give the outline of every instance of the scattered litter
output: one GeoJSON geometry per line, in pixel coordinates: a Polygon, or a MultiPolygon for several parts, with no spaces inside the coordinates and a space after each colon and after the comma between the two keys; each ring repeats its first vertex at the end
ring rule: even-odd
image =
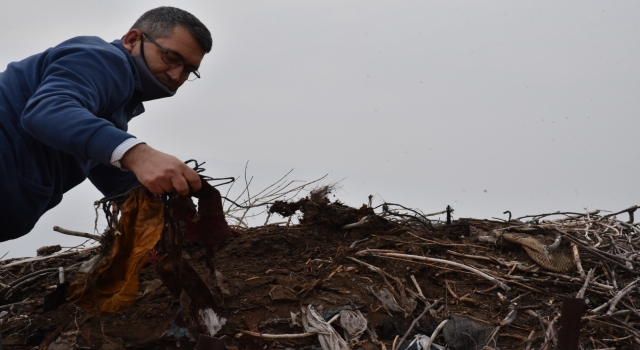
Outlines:
{"type": "Polygon", "coordinates": [[[215,336],[218,331],[223,327],[227,320],[223,317],[219,317],[212,309],[205,309],[199,311],[199,315],[203,320],[207,327],[208,333],[209,331],[209,336],[215,336]]]}
{"type": "Polygon", "coordinates": [[[80,333],[79,331],[70,331],[61,334],[54,342],[49,345],[48,350],[75,350],[76,345],[78,337],[80,333]]]}
{"type": "Polygon", "coordinates": [[[367,329],[367,321],[366,319],[359,310],[352,311],[348,310],[341,310],[340,313],[340,323],[344,331],[344,337],[349,344],[357,343],[362,335],[367,329]]]}
{"type": "MultiPolygon", "coordinates": [[[[377,293],[371,285],[366,288],[379,300],[384,303],[384,304],[389,310],[397,312],[405,312],[397,303],[391,292],[385,287],[380,289],[377,293]]],[[[407,298],[407,305],[410,309],[408,311],[412,312],[417,306],[417,301],[412,298],[407,298]]]]}
{"type": "MultiPolygon", "coordinates": [[[[172,226],[173,238],[160,240],[153,248],[160,252],[158,265],[145,264],[138,273],[139,283],[132,291],[133,303],[113,314],[92,318],[70,301],[50,310],[43,302],[52,289],[60,286],[58,267],[64,267],[68,280],[76,281],[104,268],[110,247],[103,242],[97,249],[79,247],[73,252],[56,253],[46,257],[0,261],[0,321],[5,348],[55,343],[62,350],[145,348],[143,349],[188,348],[204,349],[204,343],[191,343],[186,340],[216,338],[216,342],[230,350],[265,348],[330,349],[389,350],[396,341],[397,350],[440,350],[444,347],[429,342],[433,340],[454,350],[479,350],[484,343],[498,349],[549,348],[561,343],[561,314],[567,297],[584,300],[578,338],[583,347],[633,349],[640,322],[635,306],[640,292],[637,253],[640,249],[640,224],[625,216],[636,210],[632,207],[617,213],[584,212],[543,214],[505,220],[457,219],[447,224],[417,210],[389,204],[380,206],[366,205],[359,209],[310,194],[296,210],[296,214],[287,226],[247,227],[244,209],[232,209],[234,228],[242,228],[242,235],[234,235],[215,249],[215,258],[203,245],[196,219],[190,227],[196,234],[190,241],[182,221],[172,226]],[[536,239],[534,249],[512,239],[522,236],[536,239]],[[360,221],[366,225],[345,231],[340,228],[360,221]],[[496,238],[492,244],[481,240],[485,236],[496,238]],[[420,309],[442,302],[420,314],[420,309]],[[217,296],[217,305],[208,304],[217,296]],[[564,254],[560,261],[555,254],[564,254]]],[[[254,206],[254,202],[231,199],[245,206],[254,206]]],[[[277,199],[265,196],[264,202],[272,203],[277,199]]],[[[125,238],[124,232],[114,238],[125,238]]]]}
{"type": "Polygon", "coordinates": [[[322,317],[313,307],[312,305],[308,305],[306,309],[302,307],[302,312],[303,316],[302,321],[306,332],[314,332],[319,333],[318,338],[323,350],[349,350],[348,344],[339,335],[333,327],[326,321],[322,317]]]}
{"type": "Polygon", "coordinates": [[[145,288],[143,292],[138,296],[138,298],[145,297],[145,296],[153,293],[162,285],[162,281],[159,279],[155,279],[151,281],[142,282],[144,283],[142,284],[145,288]]]}
{"type": "Polygon", "coordinates": [[[296,312],[290,311],[290,326],[293,327],[295,326],[302,327],[301,313],[300,312],[296,312]]]}
{"type": "Polygon", "coordinates": [[[170,327],[168,331],[164,334],[164,337],[173,337],[179,339],[185,337],[191,340],[195,340],[186,327],[182,327],[178,326],[173,322],[170,327]]]}
{"type": "MultiPolygon", "coordinates": [[[[409,344],[400,346],[398,350],[426,350],[427,345],[429,341],[430,337],[422,334],[417,334],[414,338],[409,344]]],[[[444,350],[446,347],[436,344],[432,344],[428,350],[444,350]]]]}
{"type": "MultiPolygon", "coordinates": [[[[482,324],[465,316],[451,314],[449,322],[443,328],[442,333],[448,345],[458,350],[482,350],[488,341],[495,327],[482,324]]],[[[496,340],[497,336],[493,339],[496,340]]]]}

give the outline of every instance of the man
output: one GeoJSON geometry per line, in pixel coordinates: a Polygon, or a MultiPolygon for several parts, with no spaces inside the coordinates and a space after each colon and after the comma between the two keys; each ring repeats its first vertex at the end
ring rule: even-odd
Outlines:
{"type": "Polygon", "coordinates": [[[126,132],[129,120],[145,111],[141,102],[172,96],[180,86],[188,80],[199,78],[198,68],[204,55],[210,52],[212,44],[211,34],[199,20],[188,12],[173,7],[161,7],[145,12],[121,39],[108,43],[97,37],[76,37],[38,54],[8,65],[6,70],[0,74],[0,242],[26,235],[45,212],[58,204],[64,193],[88,178],[105,195],[113,194],[136,179],[155,194],[174,192],[184,195],[202,188],[198,174],[177,158],[153,149],[126,132]]]}

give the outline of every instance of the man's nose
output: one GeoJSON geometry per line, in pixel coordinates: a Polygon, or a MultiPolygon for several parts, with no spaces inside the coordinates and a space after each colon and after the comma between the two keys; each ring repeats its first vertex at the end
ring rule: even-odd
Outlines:
{"type": "Polygon", "coordinates": [[[172,67],[170,68],[166,71],[167,75],[171,78],[171,80],[175,82],[179,82],[181,79],[181,75],[184,68],[181,64],[180,66],[176,67],[172,67]]]}

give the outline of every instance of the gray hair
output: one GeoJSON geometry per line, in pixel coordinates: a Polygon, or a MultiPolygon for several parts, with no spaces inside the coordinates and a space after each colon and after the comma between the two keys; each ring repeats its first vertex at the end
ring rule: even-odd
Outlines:
{"type": "Polygon", "coordinates": [[[204,24],[189,12],[173,7],[162,6],[145,12],[134,24],[130,29],[137,29],[142,31],[154,38],[166,38],[170,36],[175,26],[179,25],[187,29],[196,40],[202,47],[205,53],[210,53],[212,46],[212,39],[211,34],[204,24]]]}

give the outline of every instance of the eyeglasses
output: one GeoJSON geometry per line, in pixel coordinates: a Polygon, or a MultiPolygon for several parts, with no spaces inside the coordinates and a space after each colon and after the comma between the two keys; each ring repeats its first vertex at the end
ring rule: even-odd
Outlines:
{"type": "MultiPolygon", "coordinates": [[[[173,51],[166,49],[160,45],[152,38],[146,33],[142,32],[142,33],[147,39],[158,47],[162,52],[161,58],[165,64],[172,68],[176,68],[182,66],[184,67],[180,77],[185,80],[192,81],[201,77],[197,69],[191,66],[187,66],[184,61],[183,57],[179,54],[173,51]]],[[[143,52],[143,47],[141,47],[141,48],[143,52]]],[[[141,46],[143,45],[141,42],[141,46]]]]}

